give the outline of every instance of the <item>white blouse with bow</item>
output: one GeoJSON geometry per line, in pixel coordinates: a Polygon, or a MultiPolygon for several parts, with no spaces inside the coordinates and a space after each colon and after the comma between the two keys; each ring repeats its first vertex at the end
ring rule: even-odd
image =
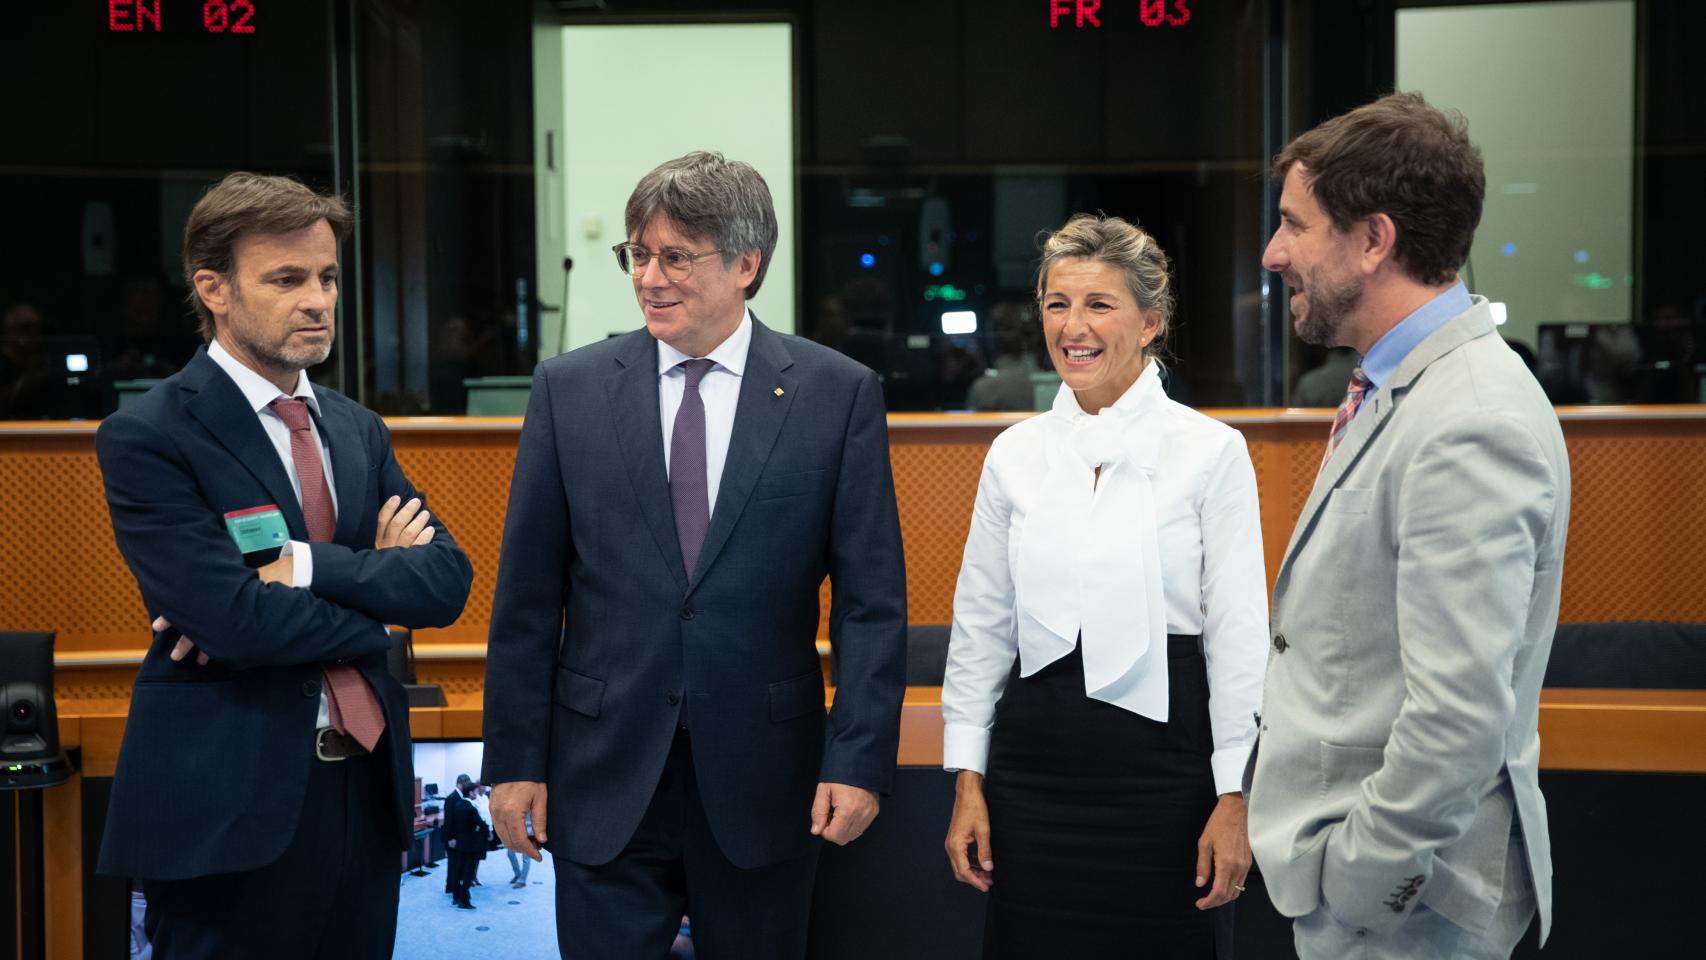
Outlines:
{"type": "Polygon", "coordinates": [[[1255,474],[1241,433],[1166,397],[1153,362],[1119,400],[1095,416],[1083,413],[1072,390],[1063,385],[1051,410],[1008,429],[994,441],[984,463],[954,602],[954,618],[942,695],[946,769],[985,771],[994,711],[1017,655],[1023,677],[1032,675],[1082,644],[1087,695],[1164,723],[1169,716],[1167,634],[1202,635],[1206,654],[1214,748],[1211,761],[1218,793],[1237,792],[1254,734],[1266,657],[1267,599],[1255,474]]]}

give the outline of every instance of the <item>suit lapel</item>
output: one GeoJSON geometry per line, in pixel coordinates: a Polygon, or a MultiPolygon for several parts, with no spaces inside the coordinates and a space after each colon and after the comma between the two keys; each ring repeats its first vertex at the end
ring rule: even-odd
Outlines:
{"type": "Polygon", "coordinates": [[[1485,297],[1475,296],[1472,308],[1448,322],[1416,346],[1402,361],[1387,384],[1378,391],[1370,402],[1374,408],[1362,412],[1353,420],[1343,440],[1330,461],[1324,466],[1296,523],[1275,582],[1276,602],[1295,555],[1299,551],[1329,495],[1380,432],[1402,396],[1429,365],[1466,342],[1495,331],[1485,297]]]}
{"type": "Polygon", "coordinates": [[[361,525],[367,504],[366,489],[369,467],[368,457],[359,430],[346,410],[335,404],[324,404],[325,416],[317,418],[322,441],[327,445],[337,497],[337,519],[334,542],[347,544],[353,541],[361,525]]]}
{"type": "Polygon", "coordinates": [[[656,342],[644,329],[626,335],[627,341],[617,353],[616,370],[605,383],[619,449],[642,514],[659,551],[683,593],[687,591],[688,582],[676,532],[664,459],[659,401],[656,342]]]}
{"type": "Polygon", "coordinates": [[[1393,409],[1393,392],[1388,388],[1382,388],[1369,402],[1369,408],[1360,411],[1347,429],[1344,439],[1321,471],[1294,528],[1280,573],[1281,577],[1332,490],[1336,487],[1370,442],[1378,433],[1393,409]]]}
{"type": "Polygon", "coordinates": [[[282,512],[293,539],[307,541],[306,525],[297,496],[277,452],[241,390],[201,348],[186,367],[180,383],[192,394],[185,402],[186,408],[232,456],[235,461],[255,477],[282,512]]]}
{"type": "Polygon", "coordinates": [[[747,361],[739,389],[736,412],[713,515],[692,585],[696,586],[726,544],[775,445],[778,434],[797,393],[796,381],[785,373],[793,363],[781,338],[767,329],[754,317],[747,361]]]}

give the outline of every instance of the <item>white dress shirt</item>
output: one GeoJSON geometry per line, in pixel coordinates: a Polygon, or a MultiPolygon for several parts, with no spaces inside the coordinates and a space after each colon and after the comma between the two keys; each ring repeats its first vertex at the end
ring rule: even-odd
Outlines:
{"type": "MultiPolygon", "coordinates": [[[[747,310],[734,332],[706,356],[715,363],[701,380],[699,389],[705,412],[707,487],[710,510],[714,513],[736,412],[740,387],[752,335],[752,316],[747,310]]],[[[685,371],[678,365],[693,358],[662,341],[658,341],[659,397],[666,476],[670,468],[673,426],[685,392],[685,371]]]]}
{"type": "MultiPolygon", "coordinates": [[[[270,405],[276,399],[288,396],[304,400],[317,417],[322,411],[304,370],[300,372],[295,390],[287,395],[268,379],[232,357],[216,339],[208,347],[209,357],[232,378],[254,411],[280,459],[301,506],[301,482],[291,451],[290,428],[270,405]]],[[[290,540],[280,554],[293,556],[293,587],[308,587],[312,584],[313,565],[312,554],[305,543],[290,540]]],[[[336,492],[329,455],[316,430],[313,439],[320,456],[335,517],[337,506],[336,492]]]]}
{"type": "Polygon", "coordinates": [[[1084,414],[1070,388],[1062,387],[1051,410],[1008,429],[994,440],[983,467],[954,602],[954,616],[942,696],[945,768],[985,772],[994,712],[1017,656],[1023,676],[1030,676],[1083,643],[1087,695],[1159,721],[1168,720],[1167,634],[1202,635],[1206,657],[1214,747],[1211,762],[1218,793],[1238,792],[1259,712],[1266,655],[1267,598],[1256,483],[1244,438],[1238,431],[1165,397],[1154,362],[1119,400],[1096,416],[1084,414]]]}
{"type": "MultiPolygon", "coordinates": [[[[216,339],[208,345],[208,355],[235,383],[256,415],[280,459],[301,506],[301,481],[291,453],[290,428],[270,405],[276,399],[287,396],[303,399],[318,417],[321,410],[305,371],[300,371],[295,389],[287,395],[265,377],[238,361],[216,339]]],[[[281,549],[281,556],[292,556],[292,587],[311,587],[313,575],[313,555],[306,542],[290,541],[281,549]]],[[[336,491],[328,452],[315,429],[313,440],[319,452],[334,513],[337,508],[336,491]]],[[[324,691],[321,693],[317,728],[329,725],[329,709],[324,691]]]]}

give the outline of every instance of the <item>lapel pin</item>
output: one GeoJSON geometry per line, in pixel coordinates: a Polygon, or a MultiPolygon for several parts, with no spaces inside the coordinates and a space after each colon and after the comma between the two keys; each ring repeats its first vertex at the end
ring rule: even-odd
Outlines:
{"type": "Polygon", "coordinates": [[[774,394],[777,398],[783,396],[785,391],[780,387],[774,388],[774,394]]]}

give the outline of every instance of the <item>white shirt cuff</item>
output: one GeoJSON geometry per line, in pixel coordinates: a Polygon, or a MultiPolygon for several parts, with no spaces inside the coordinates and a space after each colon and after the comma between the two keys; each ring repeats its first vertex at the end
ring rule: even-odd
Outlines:
{"type": "Polygon", "coordinates": [[[289,541],[281,550],[281,556],[293,557],[293,571],[292,586],[299,588],[311,587],[313,576],[313,555],[307,543],[298,541],[289,541]]]}
{"type": "Polygon", "coordinates": [[[1237,745],[1214,749],[1211,758],[1211,763],[1217,794],[1237,793],[1242,791],[1243,776],[1251,750],[1251,743],[1243,743],[1237,745]]]}
{"type": "Polygon", "coordinates": [[[965,770],[985,774],[991,733],[988,728],[966,724],[945,724],[944,729],[944,769],[950,772],[965,770]]]}

